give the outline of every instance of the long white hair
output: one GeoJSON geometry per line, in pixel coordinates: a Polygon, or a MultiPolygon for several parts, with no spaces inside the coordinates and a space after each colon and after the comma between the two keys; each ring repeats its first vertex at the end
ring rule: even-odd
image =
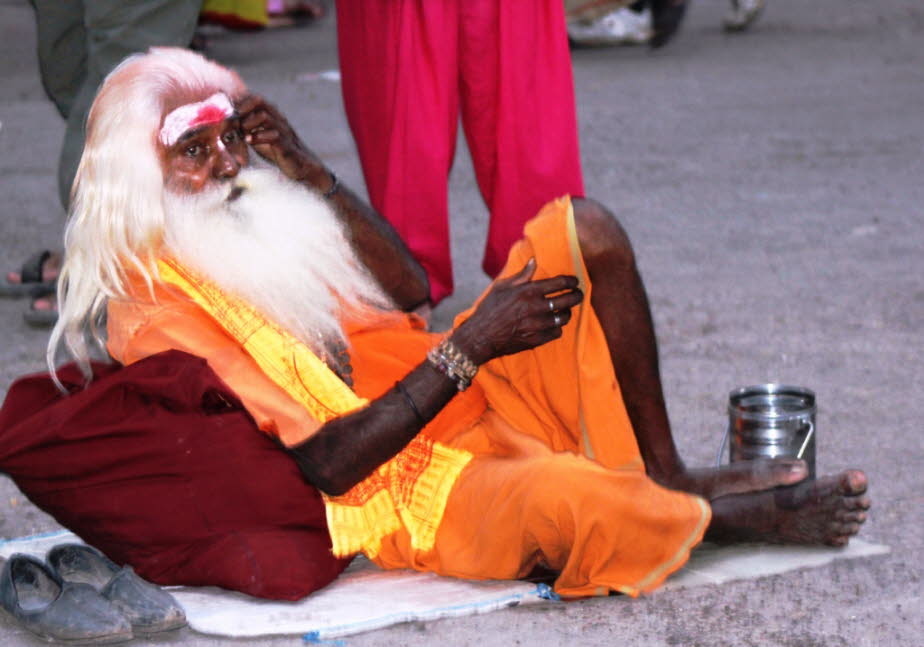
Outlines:
{"type": "Polygon", "coordinates": [[[176,48],[153,48],[147,53],[130,56],[111,72],[104,81],[88,115],[85,146],[72,190],[69,214],[64,238],[65,258],[58,282],[58,319],[49,340],[45,361],[54,376],[56,355],[61,342],[89,380],[91,344],[103,349],[105,341],[101,330],[107,298],[126,297],[125,268],[136,269],[150,286],[156,278],[155,256],[162,241],[164,222],[163,194],[164,180],[155,142],[166,109],[203,99],[222,91],[233,101],[243,96],[247,89],[236,73],[188,50],[176,48]]]}

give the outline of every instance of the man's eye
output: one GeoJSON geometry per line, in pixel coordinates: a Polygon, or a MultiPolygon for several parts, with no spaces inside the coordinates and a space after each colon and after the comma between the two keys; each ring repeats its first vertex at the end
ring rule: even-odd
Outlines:
{"type": "Polygon", "coordinates": [[[225,144],[233,144],[241,140],[241,133],[237,130],[230,130],[224,134],[223,140],[225,144]]]}
{"type": "Polygon", "coordinates": [[[197,157],[202,151],[202,147],[197,144],[188,146],[184,150],[184,154],[188,157],[197,157]]]}

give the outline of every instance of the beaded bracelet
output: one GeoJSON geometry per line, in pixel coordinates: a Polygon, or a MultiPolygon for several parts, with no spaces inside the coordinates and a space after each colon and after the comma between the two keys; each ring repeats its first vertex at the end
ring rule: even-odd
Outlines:
{"type": "Polygon", "coordinates": [[[478,367],[448,339],[445,339],[428,352],[427,359],[435,368],[454,381],[459,391],[466,390],[478,371],[478,367]]]}

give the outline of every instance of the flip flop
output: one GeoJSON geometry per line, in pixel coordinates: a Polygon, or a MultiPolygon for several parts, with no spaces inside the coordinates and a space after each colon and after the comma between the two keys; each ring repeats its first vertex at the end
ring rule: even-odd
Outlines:
{"type": "Polygon", "coordinates": [[[32,295],[32,302],[28,310],[23,313],[24,320],[30,327],[39,328],[48,328],[52,327],[56,324],[58,316],[57,303],[53,309],[39,309],[35,308],[35,300],[42,298],[56,295],[56,288],[52,283],[51,287],[43,289],[36,287],[35,291],[32,295]]]}
{"type": "Polygon", "coordinates": [[[5,279],[0,280],[0,297],[16,298],[25,297],[35,298],[49,290],[54,291],[57,280],[43,281],[42,278],[44,266],[53,253],[48,250],[43,250],[28,258],[23,264],[20,270],[21,282],[13,283],[5,279]]]}

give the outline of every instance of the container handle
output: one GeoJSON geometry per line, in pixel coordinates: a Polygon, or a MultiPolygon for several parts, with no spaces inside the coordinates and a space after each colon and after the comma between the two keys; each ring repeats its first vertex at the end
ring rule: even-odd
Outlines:
{"type": "Polygon", "coordinates": [[[803,442],[803,443],[796,456],[797,459],[801,459],[813,435],[814,431],[814,423],[810,421],[808,422],[809,429],[803,442]]]}
{"type": "Polygon", "coordinates": [[[726,448],[729,436],[730,430],[730,425],[725,427],[726,428],[716,459],[716,467],[722,467],[722,458],[726,448]]]}

